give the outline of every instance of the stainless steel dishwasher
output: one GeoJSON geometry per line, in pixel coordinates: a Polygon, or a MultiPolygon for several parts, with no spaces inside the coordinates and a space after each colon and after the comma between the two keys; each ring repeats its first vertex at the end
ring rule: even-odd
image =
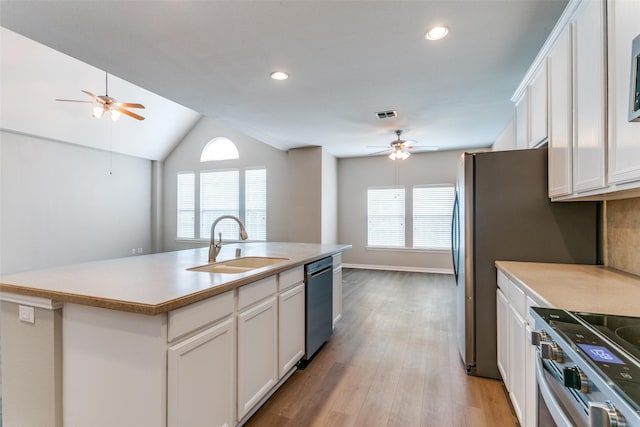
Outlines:
{"type": "Polygon", "coordinates": [[[332,257],[328,257],[306,265],[305,267],[306,305],[305,338],[305,354],[299,366],[300,369],[304,369],[310,360],[320,348],[330,337],[332,333],[333,269],[333,264],[332,257]]]}

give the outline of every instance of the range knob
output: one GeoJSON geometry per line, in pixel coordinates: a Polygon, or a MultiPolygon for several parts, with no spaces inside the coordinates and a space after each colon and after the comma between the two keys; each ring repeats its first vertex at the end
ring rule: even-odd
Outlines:
{"type": "Polygon", "coordinates": [[[545,359],[562,363],[564,359],[562,351],[558,345],[553,342],[549,342],[545,341],[540,343],[540,347],[541,353],[542,358],[545,359]]]}
{"type": "Polygon", "coordinates": [[[544,331],[532,331],[531,334],[531,343],[536,346],[543,342],[548,341],[550,341],[550,338],[548,334],[544,331]]]}
{"type": "Polygon", "coordinates": [[[589,402],[589,422],[590,427],[625,427],[626,423],[624,418],[615,408],[610,402],[599,403],[593,402],[589,402]]]}
{"type": "Polygon", "coordinates": [[[589,381],[587,376],[576,366],[572,367],[565,367],[563,370],[564,386],[570,388],[575,389],[583,393],[589,393],[589,381]]]}

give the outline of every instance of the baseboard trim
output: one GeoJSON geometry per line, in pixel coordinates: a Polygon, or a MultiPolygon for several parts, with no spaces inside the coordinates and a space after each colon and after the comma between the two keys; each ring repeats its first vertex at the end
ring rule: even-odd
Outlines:
{"type": "Polygon", "coordinates": [[[343,263],[342,266],[344,268],[365,269],[376,270],[393,271],[410,272],[425,273],[446,274],[453,274],[453,270],[444,268],[429,268],[421,267],[399,266],[376,265],[360,264],[355,264],[343,263]]]}

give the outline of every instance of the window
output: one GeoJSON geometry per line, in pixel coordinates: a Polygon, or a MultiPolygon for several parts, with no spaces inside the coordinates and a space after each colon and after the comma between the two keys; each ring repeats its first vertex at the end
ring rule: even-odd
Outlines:
{"type": "MultiPolygon", "coordinates": [[[[199,237],[205,239],[210,239],[210,228],[213,222],[219,217],[223,215],[230,215],[239,216],[239,170],[226,170],[224,171],[200,172],[200,232],[199,237]]],[[[238,224],[234,221],[230,220],[220,221],[216,228],[216,234],[221,232],[224,239],[237,239],[239,235],[239,231],[238,224]]]]}
{"type": "Polygon", "coordinates": [[[195,190],[195,173],[178,173],[177,192],[177,238],[194,238],[195,224],[195,200],[194,196],[195,190]]]}
{"type": "Polygon", "coordinates": [[[413,186],[413,247],[421,249],[451,249],[451,221],[455,192],[454,187],[450,185],[441,185],[437,186],[413,186]]]}
{"type": "Polygon", "coordinates": [[[367,221],[368,225],[368,246],[375,247],[405,247],[405,192],[404,188],[392,187],[394,188],[368,188],[368,195],[367,221]]]}
{"type": "Polygon", "coordinates": [[[223,137],[216,137],[207,143],[201,153],[200,162],[234,159],[239,159],[239,154],[236,146],[230,139],[223,137]]]}
{"type": "Polygon", "coordinates": [[[249,169],[245,171],[245,223],[248,235],[255,240],[266,240],[266,214],[267,216],[266,191],[267,186],[266,177],[266,169],[249,169]]]}
{"type": "MultiPolygon", "coordinates": [[[[266,224],[267,212],[266,203],[267,185],[265,168],[250,168],[242,172],[237,169],[215,170],[203,171],[198,174],[191,172],[177,173],[177,231],[176,235],[178,239],[210,239],[210,227],[216,219],[223,215],[233,215],[238,217],[245,223],[248,235],[250,240],[266,240],[266,224]]],[[[235,240],[239,238],[239,231],[238,224],[231,220],[223,220],[216,227],[216,241],[218,233],[222,233],[223,240],[235,240]]]]}

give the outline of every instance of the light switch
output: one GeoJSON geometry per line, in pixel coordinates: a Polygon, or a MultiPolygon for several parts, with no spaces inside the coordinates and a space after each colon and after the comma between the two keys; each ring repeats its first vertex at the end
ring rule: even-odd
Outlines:
{"type": "Polygon", "coordinates": [[[27,323],[31,323],[33,324],[35,323],[34,312],[34,308],[32,307],[27,306],[19,305],[19,320],[27,323]]]}

